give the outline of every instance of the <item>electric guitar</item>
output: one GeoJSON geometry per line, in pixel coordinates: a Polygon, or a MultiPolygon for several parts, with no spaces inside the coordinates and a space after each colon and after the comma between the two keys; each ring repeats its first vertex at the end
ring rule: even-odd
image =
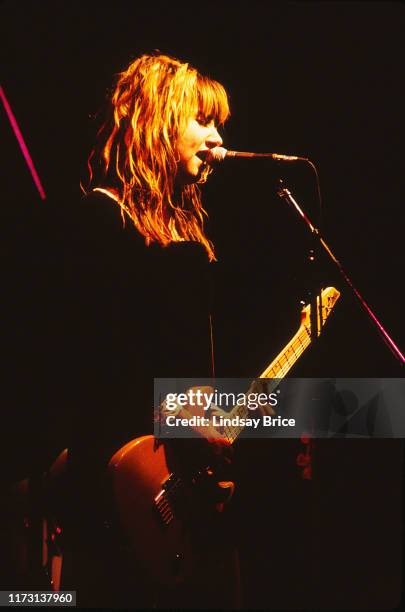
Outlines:
{"type": "MultiPolygon", "coordinates": [[[[192,515],[203,516],[208,507],[204,507],[201,493],[209,489],[208,483],[214,481],[218,491],[224,493],[222,499],[231,497],[234,486],[232,482],[217,482],[211,466],[204,466],[186,479],[174,471],[170,445],[159,444],[151,434],[132,440],[114,454],[109,463],[109,471],[116,514],[136,560],[153,578],[157,584],[171,586],[181,583],[196,569],[196,560],[193,554],[193,540],[190,526],[195,520],[192,515]]],[[[259,378],[283,379],[312,341],[311,328],[311,304],[302,309],[299,329],[285,347],[261,374],[259,378]]],[[[327,287],[317,298],[317,336],[321,333],[322,328],[340,295],[334,287],[327,287]]],[[[228,442],[232,444],[241,433],[242,427],[236,427],[227,433],[228,442]]],[[[244,417],[250,411],[245,404],[234,408],[232,413],[244,417]]],[[[216,503],[217,509],[222,509],[223,503],[216,503]]],[[[253,381],[249,393],[257,382],[253,381]]]]}

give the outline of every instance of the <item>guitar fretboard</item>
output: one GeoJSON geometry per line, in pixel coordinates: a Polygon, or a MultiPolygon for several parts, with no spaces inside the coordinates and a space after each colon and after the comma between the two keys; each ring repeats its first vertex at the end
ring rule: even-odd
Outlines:
{"type": "MultiPolygon", "coordinates": [[[[302,324],[298,331],[283,350],[276,357],[260,376],[258,380],[253,380],[244,398],[253,393],[265,393],[268,395],[276,390],[280,379],[284,378],[311,342],[310,328],[302,324]],[[275,379],[270,382],[265,382],[261,379],[275,379]]],[[[233,444],[245,427],[241,425],[226,425],[223,429],[224,435],[229,443],[233,444]]],[[[251,411],[242,399],[241,402],[233,408],[229,415],[230,418],[237,417],[244,419],[249,417],[251,411]]]]}
{"type": "MultiPolygon", "coordinates": [[[[301,324],[297,332],[285,347],[257,379],[253,380],[248,390],[237,404],[224,418],[230,419],[234,418],[245,419],[249,416],[250,410],[248,406],[248,396],[253,393],[266,393],[268,396],[275,391],[281,379],[283,379],[302,354],[311,343],[311,305],[307,304],[301,312],[301,324]],[[267,383],[264,379],[270,379],[267,383]]],[[[316,296],[316,311],[317,323],[316,336],[320,334],[324,324],[340,295],[339,291],[333,287],[328,287],[321,291],[320,295],[316,296]]],[[[222,434],[230,444],[234,443],[244,428],[244,425],[223,425],[222,434]]]]}

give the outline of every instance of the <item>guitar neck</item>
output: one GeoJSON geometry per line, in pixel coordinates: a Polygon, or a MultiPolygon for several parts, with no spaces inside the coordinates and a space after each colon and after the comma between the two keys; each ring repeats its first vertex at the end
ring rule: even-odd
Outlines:
{"type": "Polygon", "coordinates": [[[309,345],[311,342],[310,330],[302,324],[297,332],[286,346],[262,373],[259,378],[270,378],[283,379],[309,345]]]}
{"type": "MultiPolygon", "coordinates": [[[[259,378],[262,379],[276,379],[271,383],[266,385],[266,393],[270,395],[277,387],[280,379],[284,378],[311,342],[310,330],[306,326],[302,324],[297,332],[285,347],[262,373],[259,378]]],[[[242,419],[248,418],[253,415],[245,403],[234,407],[231,412],[230,416],[242,419]]],[[[227,439],[230,444],[234,443],[244,428],[241,424],[234,426],[226,426],[225,431],[227,439]]],[[[246,397],[253,393],[263,393],[263,383],[259,380],[253,380],[245,396],[246,397]]]]}
{"type": "MultiPolygon", "coordinates": [[[[261,374],[257,379],[253,380],[244,398],[246,400],[247,396],[253,393],[262,393],[266,391],[267,395],[275,391],[279,383],[280,379],[284,378],[302,354],[311,343],[311,316],[310,318],[311,305],[309,304],[301,311],[301,324],[297,332],[288,343],[285,347],[261,374]],[[264,382],[260,379],[272,379],[271,383],[266,383],[264,388],[264,382]]],[[[324,324],[340,295],[339,291],[332,286],[322,290],[321,295],[316,297],[317,336],[319,336],[324,324]]],[[[246,401],[233,408],[229,417],[238,417],[242,419],[246,419],[251,415],[246,401]]],[[[244,427],[241,424],[236,426],[228,426],[224,428],[226,437],[231,444],[237,439],[244,427]]]]}

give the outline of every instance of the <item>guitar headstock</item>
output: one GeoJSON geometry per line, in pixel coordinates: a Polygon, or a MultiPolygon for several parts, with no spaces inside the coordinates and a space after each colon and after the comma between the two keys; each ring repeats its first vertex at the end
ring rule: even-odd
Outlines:
{"type": "MultiPolygon", "coordinates": [[[[322,328],[340,296],[340,292],[334,287],[327,287],[321,291],[321,296],[317,295],[317,313],[318,335],[319,335],[322,328]]],[[[311,304],[307,304],[301,311],[301,326],[310,327],[311,321],[311,304]]]]}

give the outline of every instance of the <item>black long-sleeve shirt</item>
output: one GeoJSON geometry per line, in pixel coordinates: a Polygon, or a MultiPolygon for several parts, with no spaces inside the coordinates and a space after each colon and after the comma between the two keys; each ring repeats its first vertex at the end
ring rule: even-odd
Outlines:
{"type": "Polygon", "coordinates": [[[209,319],[211,292],[210,267],[205,249],[198,243],[183,242],[173,243],[164,248],[154,242],[148,246],[128,218],[124,228],[118,205],[109,197],[99,192],[94,192],[82,199],[77,211],[69,210],[67,217],[71,225],[64,230],[66,240],[63,252],[63,353],[64,373],[70,386],[67,409],[71,426],[73,444],[87,445],[105,461],[124,443],[139,435],[153,432],[153,377],[205,377],[210,375],[210,336],[209,319]]]}

